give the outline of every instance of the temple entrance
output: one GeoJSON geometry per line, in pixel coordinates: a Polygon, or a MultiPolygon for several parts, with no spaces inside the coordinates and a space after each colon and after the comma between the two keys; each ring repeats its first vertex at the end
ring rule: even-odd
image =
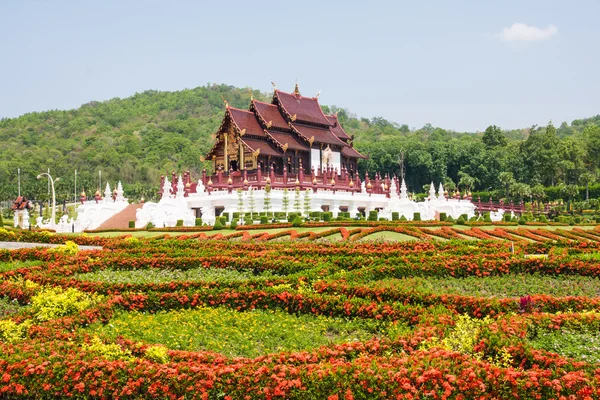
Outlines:
{"type": "Polygon", "coordinates": [[[230,163],[230,167],[233,171],[237,171],[239,169],[238,162],[237,160],[231,160],[230,163]]]}

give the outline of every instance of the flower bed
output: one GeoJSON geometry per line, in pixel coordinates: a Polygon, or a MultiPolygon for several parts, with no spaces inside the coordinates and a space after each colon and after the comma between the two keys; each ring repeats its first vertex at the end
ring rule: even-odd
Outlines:
{"type": "MultiPolygon", "coordinates": [[[[505,240],[493,240],[478,228],[460,230],[445,226],[436,231],[406,226],[381,226],[350,229],[339,227],[317,233],[291,230],[256,235],[258,240],[199,240],[201,235],[146,238],[102,238],[105,250],[70,252],[36,248],[0,252],[0,290],[0,398],[268,398],[272,399],[477,398],[595,398],[600,397],[600,361],[595,350],[600,326],[598,241],[559,241],[524,230],[495,230],[497,236],[520,234],[536,242],[514,240],[514,252],[505,240]],[[452,240],[380,243],[356,242],[355,238],[386,230],[426,239],[436,233],[452,240]],[[313,240],[330,235],[340,235],[347,240],[341,243],[313,240]],[[271,241],[288,235],[301,240],[278,243],[271,241]],[[470,234],[482,241],[455,240],[457,236],[470,234]],[[544,254],[543,258],[524,258],[531,254],[544,254]]],[[[12,238],[62,243],[66,236],[18,232],[12,238]]],[[[222,239],[251,238],[253,233],[242,230],[222,239]]]]}

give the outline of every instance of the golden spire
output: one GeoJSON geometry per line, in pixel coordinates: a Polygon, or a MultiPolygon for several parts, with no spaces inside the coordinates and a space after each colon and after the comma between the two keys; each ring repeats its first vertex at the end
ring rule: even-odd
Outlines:
{"type": "Polygon", "coordinates": [[[293,94],[296,95],[300,96],[301,95],[299,89],[298,83],[296,80],[295,88],[293,94]]]}
{"type": "Polygon", "coordinates": [[[248,92],[250,96],[250,100],[252,101],[254,100],[253,96],[253,92],[249,89],[248,88],[248,92]]]}
{"type": "Polygon", "coordinates": [[[272,87],[273,85],[274,90],[277,90],[275,83],[272,81],[271,80],[272,87]]]}
{"type": "Polygon", "coordinates": [[[226,99],[221,95],[222,100],[224,103],[227,109],[229,108],[229,105],[226,99]]]}

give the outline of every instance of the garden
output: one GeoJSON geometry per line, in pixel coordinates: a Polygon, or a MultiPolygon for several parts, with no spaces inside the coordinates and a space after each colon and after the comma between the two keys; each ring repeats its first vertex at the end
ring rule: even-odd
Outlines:
{"type": "Polygon", "coordinates": [[[600,397],[600,228],[596,225],[558,225],[512,224],[481,225],[365,223],[361,226],[349,225],[237,229],[229,231],[156,231],[152,235],[118,232],[100,234],[61,235],[43,231],[0,230],[0,241],[51,243],[57,247],[0,250],[0,398],[32,398],[315,399],[403,399],[538,398],[591,399],[600,397]],[[389,241],[382,234],[402,235],[406,240],[389,241]],[[82,250],[83,245],[103,246],[101,250],[82,250]]]}

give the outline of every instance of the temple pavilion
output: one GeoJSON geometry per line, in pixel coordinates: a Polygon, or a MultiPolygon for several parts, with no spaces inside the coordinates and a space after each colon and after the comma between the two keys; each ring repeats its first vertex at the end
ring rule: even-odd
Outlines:
{"type": "Polygon", "coordinates": [[[258,171],[265,173],[273,169],[275,174],[310,174],[312,169],[314,174],[319,175],[326,171],[336,171],[338,175],[343,171],[351,176],[356,172],[358,159],[367,158],[353,148],[353,138],[348,135],[340,124],[337,115],[324,115],[317,97],[302,96],[297,83],[292,93],[286,93],[275,88],[271,104],[251,99],[249,109],[245,110],[232,107],[226,102],[226,111],[216,136],[216,142],[207,155],[207,159],[213,161],[214,170],[234,173],[258,171]]]}

